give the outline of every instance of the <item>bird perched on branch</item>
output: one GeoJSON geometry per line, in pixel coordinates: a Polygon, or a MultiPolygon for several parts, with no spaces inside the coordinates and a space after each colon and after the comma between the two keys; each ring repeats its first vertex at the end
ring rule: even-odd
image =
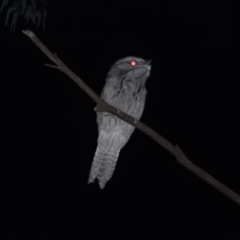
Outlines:
{"type": "MultiPolygon", "coordinates": [[[[104,87],[101,96],[107,103],[139,120],[143,112],[146,95],[145,83],[150,74],[150,68],[151,70],[150,62],[137,57],[131,57],[131,56],[119,60],[113,65],[108,73],[105,86],[104,87]]],[[[92,164],[88,183],[92,183],[97,178],[101,189],[103,189],[112,176],[117,162],[120,150],[124,147],[132,134],[135,128],[131,125],[115,116],[106,112],[97,112],[97,119],[99,135],[98,140],[98,144],[92,164]]]]}

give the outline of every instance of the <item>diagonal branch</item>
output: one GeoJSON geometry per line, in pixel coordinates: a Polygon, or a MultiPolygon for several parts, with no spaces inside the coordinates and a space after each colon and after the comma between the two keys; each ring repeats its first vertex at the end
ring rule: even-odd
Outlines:
{"type": "Polygon", "coordinates": [[[34,44],[38,46],[56,65],[47,65],[47,66],[58,69],[63,72],[67,75],[86,93],[97,103],[97,107],[93,110],[101,112],[108,112],[115,115],[121,119],[134,126],[146,134],[154,140],[173,155],[176,157],[177,161],[200,178],[215,188],[227,197],[239,205],[240,205],[240,196],[225,185],[220,182],[205,171],[193,163],[189,160],[178,146],[176,147],[168,141],[146,125],[135,119],[129,115],[121,111],[110,105],[103,100],[90,88],[84,83],[80,77],[79,77],[73,72],[58,58],[56,54],[51,53],[46,47],[34,34],[34,33],[28,30],[21,31],[32,40],[34,44]]]}

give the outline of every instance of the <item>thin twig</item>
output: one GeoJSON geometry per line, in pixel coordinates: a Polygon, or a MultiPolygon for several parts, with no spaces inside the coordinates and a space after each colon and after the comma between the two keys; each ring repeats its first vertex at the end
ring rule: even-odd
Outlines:
{"type": "Polygon", "coordinates": [[[46,63],[45,66],[52,68],[59,69],[59,67],[55,65],[49,64],[46,63]]]}
{"type": "MultiPolygon", "coordinates": [[[[167,150],[176,157],[177,161],[200,178],[215,188],[227,197],[239,205],[240,205],[240,196],[225,185],[220,182],[213,177],[205,171],[193,163],[186,157],[182,151],[178,146],[176,147],[168,141],[146,125],[140,122],[135,120],[134,118],[110,105],[103,100],[90,88],[74,73],[58,58],[56,54],[51,53],[41,41],[30,31],[21,31],[32,40],[34,44],[38,46],[56,65],[55,67],[66,74],[86,93],[97,103],[97,107],[94,109],[95,111],[108,112],[115,115],[121,119],[132,125],[140,130],[146,134],[167,150]]],[[[54,67],[53,65],[47,65],[50,67],[54,67]]]]}

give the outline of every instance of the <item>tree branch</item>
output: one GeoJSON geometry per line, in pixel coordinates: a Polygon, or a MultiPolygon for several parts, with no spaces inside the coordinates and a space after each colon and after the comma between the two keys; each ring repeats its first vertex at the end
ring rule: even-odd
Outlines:
{"type": "Polygon", "coordinates": [[[63,72],[67,75],[86,93],[97,103],[97,107],[94,109],[95,111],[108,112],[115,115],[121,119],[132,125],[140,130],[146,134],[154,140],[173,155],[176,157],[177,161],[200,178],[215,188],[227,197],[239,205],[240,205],[240,196],[225,185],[220,182],[205,171],[193,163],[186,157],[182,151],[178,146],[176,147],[168,141],[146,125],[135,119],[129,115],[121,111],[110,105],[103,100],[90,88],[74,73],[58,58],[56,54],[51,53],[46,47],[34,34],[34,33],[28,30],[21,31],[32,40],[34,44],[38,46],[56,65],[47,65],[47,66],[58,69],[63,72]]]}

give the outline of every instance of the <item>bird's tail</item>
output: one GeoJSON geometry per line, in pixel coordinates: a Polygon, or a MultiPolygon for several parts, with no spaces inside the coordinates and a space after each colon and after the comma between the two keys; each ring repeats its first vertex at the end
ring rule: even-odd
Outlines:
{"type": "Polygon", "coordinates": [[[102,148],[98,145],[93,161],[91,168],[90,174],[89,178],[88,183],[92,183],[97,178],[99,182],[100,188],[103,189],[108,180],[110,180],[115,169],[117,160],[119,155],[119,149],[118,151],[111,149],[104,149],[102,148]]]}

